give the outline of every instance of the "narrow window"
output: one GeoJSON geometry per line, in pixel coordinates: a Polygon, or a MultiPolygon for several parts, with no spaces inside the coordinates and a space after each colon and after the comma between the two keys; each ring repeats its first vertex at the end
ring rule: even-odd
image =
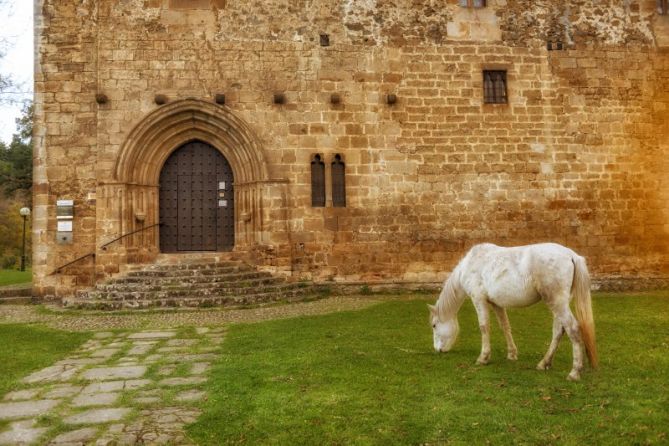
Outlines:
{"type": "Polygon", "coordinates": [[[331,165],[332,185],[332,203],[333,207],[345,207],[346,205],[345,171],[345,164],[342,160],[342,155],[336,154],[334,160],[331,165]]]}
{"type": "Polygon", "coordinates": [[[486,6],[486,1],[484,0],[459,0],[459,3],[461,7],[474,8],[482,8],[486,6]]]}
{"type": "Polygon", "coordinates": [[[507,82],[506,71],[498,70],[493,71],[491,70],[483,70],[484,103],[497,104],[502,104],[507,103],[507,82]]]}
{"type": "Polygon", "coordinates": [[[317,154],[313,156],[311,163],[311,179],[312,201],[312,207],[325,207],[325,164],[322,160],[321,155],[317,154]]]}
{"type": "Polygon", "coordinates": [[[657,11],[659,15],[668,15],[669,13],[669,0],[658,0],[656,1],[657,7],[657,11]]]}

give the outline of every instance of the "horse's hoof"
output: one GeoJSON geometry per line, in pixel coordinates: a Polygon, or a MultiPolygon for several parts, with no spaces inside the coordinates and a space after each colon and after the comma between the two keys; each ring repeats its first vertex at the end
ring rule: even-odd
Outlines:
{"type": "Polygon", "coordinates": [[[489,358],[481,358],[479,357],[476,362],[476,364],[481,365],[487,365],[489,361],[489,358]]]}
{"type": "Polygon", "coordinates": [[[541,361],[536,367],[537,370],[544,371],[548,370],[551,368],[551,364],[550,363],[546,363],[543,361],[541,361]]]}
{"type": "Polygon", "coordinates": [[[580,379],[580,373],[575,371],[571,371],[567,378],[567,380],[572,381],[579,381],[580,379]]]}
{"type": "Polygon", "coordinates": [[[510,360],[514,361],[518,359],[517,351],[512,353],[508,353],[507,355],[507,359],[510,360]]]}

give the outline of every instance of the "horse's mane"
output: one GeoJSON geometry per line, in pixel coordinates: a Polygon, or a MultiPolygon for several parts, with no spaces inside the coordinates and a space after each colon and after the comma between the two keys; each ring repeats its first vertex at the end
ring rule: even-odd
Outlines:
{"type": "Polygon", "coordinates": [[[460,264],[458,264],[444,284],[444,286],[436,303],[437,314],[440,321],[452,318],[456,314],[463,302],[458,293],[460,286],[460,264]]]}

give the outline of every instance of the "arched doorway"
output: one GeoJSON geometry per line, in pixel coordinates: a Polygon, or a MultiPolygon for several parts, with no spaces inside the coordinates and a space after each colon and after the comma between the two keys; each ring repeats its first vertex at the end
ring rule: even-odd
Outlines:
{"type": "Polygon", "coordinates": [[[165,252],[204,251],[231,251],[234,246],[235,234],[233,172],[226,158],[215,147],[200,141],[192,141],[183,145],[169,155],[163,166],[160,175],[159,203],[160,233],[160,251],[165,252]]]}

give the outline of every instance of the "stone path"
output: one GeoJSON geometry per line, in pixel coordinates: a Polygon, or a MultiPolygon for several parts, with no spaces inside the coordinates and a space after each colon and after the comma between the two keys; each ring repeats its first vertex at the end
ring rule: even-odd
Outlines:
{"type": "Polygon", "coordinates": [[[42,444],[63,446],[84,445],[114,445],[157,444],[185,445],[190,444],[184,432],[184,426],[195,421],[201,412],[196,406],[208,397],[202,389],[213,361],[218,357],[225,328],[199,328],[122,332],[98,332],[69,357],[24,378],[20,387],[4,396],[0,402],[0,445],[42,444]]]}
{"type": "Polygon", "coordinates": [[[53,328],[72,331],[88,331],[118,329],[138,329],[153,328],[170,329],[198,325],[210,326],[233,323],[255,322],[308,315],[316,315],[336,312],[362,309],[383,301],[406,298],[415,299],[417,295],[408,295],[380,296],[335,296],[309,302],[301,302],[245,309],[228,309],[212,308],[197,310],[142,310],[120,313],[58,310],[56,306],[45,311],[36,306],[20,305],[0,305],[0,323],[39,323],[53,328]]]}

